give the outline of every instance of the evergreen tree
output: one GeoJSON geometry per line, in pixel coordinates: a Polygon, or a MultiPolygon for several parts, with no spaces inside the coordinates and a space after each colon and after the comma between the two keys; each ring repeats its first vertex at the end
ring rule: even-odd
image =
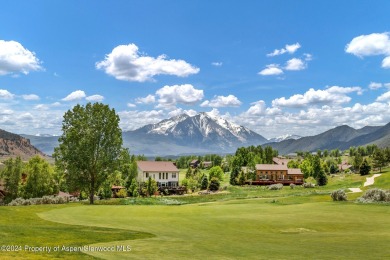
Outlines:
{"type": "Polygon", "coordinates": [[[380,173],[382,168],[384,166],[385,166],[386,161],[385,156],[382,150],[378,148],[373,152],[373,164],[374,168],[379,168],[380,173]]]}
{"type": "Polygon", "coordinates": [[[368,175],[370,173],[371,167],[365,158],[364,160],[360,167],[360,175],[368,175]]]}
{"type": "Polygon", "coordinates": [[[203,190],[207,189],[209,184],[208,179],[206,175],[203,175],[203,177],[201,181],[201,189],[203,190]]]}

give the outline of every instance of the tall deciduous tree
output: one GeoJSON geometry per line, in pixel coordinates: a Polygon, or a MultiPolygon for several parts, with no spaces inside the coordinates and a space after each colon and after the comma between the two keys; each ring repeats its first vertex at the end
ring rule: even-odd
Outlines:
{"type": "Polygon", "coordinates": [[[89,103],[85,106],[77,105],[71,110],[67,111],[64,116],[62,127],[63,134],[59,139],[59,147],[56,148],[54,155],[57,166],[61,167],[66,173],[67,179],[73,189],[86,190],[89,194],[90,204],[93,204],[95,192],[99,189],[100,186],[114,170],[118,164],[118,159],[121,153],[122,139],[122,134],[119,125],[119,118],[114,109],[110,109],[108,105],[97,103],[93,104],[89,103]]]}
{"type": "Polygon", "coordinates": [[[26,173],[27,175],[27,179],[25,184],[22,188],[22,194],[24,198],[28,198],[41,197],[45,195],[50,195],[58,193],[58,185],[55,181],[54,174],[54,170],[47,161],[38,156],[35,156],[29,160],[25,168],[26,173]]]}
{"type": "Polygon", "coordinates": [[[22,169],[23,167],[22,162],[20,156],[15,159],[10,158],[5,161],[4,162],[5,167],[3,170],[0,174],[0,178],[4,179],[4,186],[6,194],[5,201],[8,202],[18,197],[19,185],[22,175],[22,169]]]}

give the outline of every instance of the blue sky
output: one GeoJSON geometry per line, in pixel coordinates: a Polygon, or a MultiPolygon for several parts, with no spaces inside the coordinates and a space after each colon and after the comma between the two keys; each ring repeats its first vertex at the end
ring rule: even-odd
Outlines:
{"type": "Polygon", "coordinates": [[[342,124],[358,128],[368,125],[383,125],[390,122],[390,26],[390,1],[149,1],[2,1],[0,11],[0,128],[11,132],[33,134],[60,134],[63,113],[76,104],[99,101],[111,105],[120,116],[122,130],[131,130],[182,113],[209,112],[245,126],[269,138],[286,134],[313,135],[342,124]]]}

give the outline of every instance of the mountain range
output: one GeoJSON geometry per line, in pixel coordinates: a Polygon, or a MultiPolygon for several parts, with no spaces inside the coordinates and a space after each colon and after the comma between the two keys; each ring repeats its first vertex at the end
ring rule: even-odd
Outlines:
{"type": "MultiPolygon", "coordinates": [[[[390,146],[390,123],[384,126],[369,126],[359,129],[355,129],[346,125],[339,126],[317,135],[304,137],[293,135],[286,135],[268,140],[259,134],[244,127],[209,113],[200,113],[193,116],[184,114],[163,120],[159,123],[146,125],[133,131],[123,131],[123,137],[124,147],[129,148],[132,153],[150,156],[164,156],[171,155],[217,153],[219,154],[232,153],[239,147],[254,145],[268,145],[278,150],[280,154],[286,154],[298,151],[314,151],[326,149],[330,150],[335,149],[345,150],[352,146],[361,146],[369,144],[376,144],[381,147],[390,146]]],[[[3,140],[23,140],[15,143],[13,147],[19,147],[23,146],[30,147],[25,155],[34,154],[35,146],[45,154],[51,155],[58,144],[58,136],[40,136],[24,135],[19,136],[0,130],[0,153],[10,154],[11,149],[5,150],[6,145],[2,145],[10,142],[3,140]]]]}

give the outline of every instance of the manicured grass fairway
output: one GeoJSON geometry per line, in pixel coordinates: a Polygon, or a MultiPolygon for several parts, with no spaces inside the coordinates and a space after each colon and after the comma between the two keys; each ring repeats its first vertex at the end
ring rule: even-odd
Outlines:
{"type": "Polygon", "coordinates": [[[297,198],[279,198],[277,203],[271,203],[269,199],[255,199],[176,206],[86,206],[63,208],[41,213],[38,215],[45,219],[68,224],[105,227],[133,230],[156,234],[155,238],[139,239],[125,242],[121,241],[99,244],[106,246],[120,244],[129,244],[132,248],[132,252],[93,253],[94,256],[110,259],[115,259],[132,257],[142,259],[179,259],[200,258],[217,259],[377,259],[388,259],[390,255],[390,207],[382,205],[367,205],[348,203],[323,202],[296,204],[297,198]]]}
{"type": "MultiPolygon", "coordinates": [[[[205,196],[180,196],[170,198],[189,204],[180,206],[144,205],[102,205],[88,206],[79,204],[6,207],[0,207],[0,245],[63,246],[82,246],[91,244],[104,246],[117,245],[130,245],[132,250],[128,252],[114,252],[87,254],[66,252],[56,253],[8,252],[0,251],[0,259],[51,259],[55,258],[72,259],[90,259],[94,256],[109,259],[275,259],[390,259],[390,205],[378,205],[356,204],[352,202],[332,202],[329,195],[330,191],[341,188],[354,187],[361,187],[366,178],[358,175],[343,175],[329,179],[328,186],[309,189],[286,187],[279,191],[270,191],[262,187],[232,187],[227,190],[231,193],[205,196]]],[[[388,168],[381,177],[376,178],[375,185],[369,187],[389,188],[390,172],[388,168]]],[[[156,201],[160,198],[138,199],[143,203],[156,201]]],[[[354,200],[362,194],[348,194],[348,200],[354,200]]]]}

